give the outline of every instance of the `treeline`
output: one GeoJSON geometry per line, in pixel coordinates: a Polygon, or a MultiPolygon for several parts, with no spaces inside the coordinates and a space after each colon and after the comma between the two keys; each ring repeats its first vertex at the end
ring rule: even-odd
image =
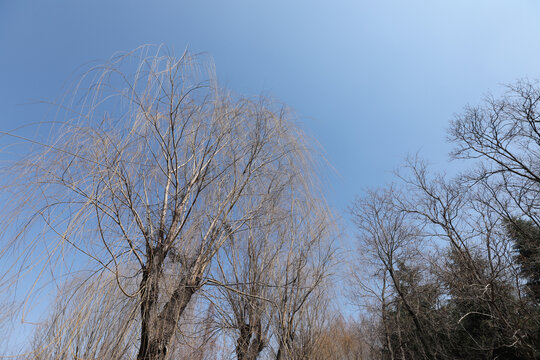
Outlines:
{"type": "Polygon", "coordinates": [[[535,359],[540,357],[540,221],[539,212],[540,178],[539,87],[537,83],[522,81],[508,87],[507,92],[498,99],[490,97],[479,107],[469,107],[450,124],[449,137],[455,146],[452,158],[465,160],[461,174],[450,180],[442,174],[432,174],[425,163],[417,159],[410,159],[398,173],[396,184],[366,194],[355,201],[351,213],[359,231],[358,250],[365,262],[371,264],[371,272],[365,273],[358,269],[353,280],[359,293],[371,306],[365,314],[375,319],[376,358],[387,359],[535,359]]]}
{"type": "Polygon", "coordinates": [[[469,107],[450,124],[449,137],[456,147],[452,155],[464,171],[452,178],[432,172],[420,158],[408,159],[391,185],[365,192],[351,203],[349,215],[356,227],[356,238],[343,240],[335,217],[322,196],[316,149],[295,124],[286,108],[266,98],[250,99],[236,96],[217,86],[213,73],[200,64],[202,59],[185,54],[178,59],[153,47],[143,47],[90,70],[77,82],[64,119],[51,128],[52,140],[44,139],[5,169],[3,188],[7,200],[1,252],[4,265],[1,285],[4,294],[16,294],[19,288],[28,289],[22,300],[13,295],[7,318],[18,318],[45,296],[55,295],[46,317],[40,322],[27,346],[16,354],[20,358],[48,360],[59,359],[244,359],[338,360],[349,359],[540,359],[540,145],[539,84],[524,81],[515,84],[499,99],[489,98],[479,107],[469,107]],[[354,306],[355,311],[340,308],[344,301],[354,306]]]}

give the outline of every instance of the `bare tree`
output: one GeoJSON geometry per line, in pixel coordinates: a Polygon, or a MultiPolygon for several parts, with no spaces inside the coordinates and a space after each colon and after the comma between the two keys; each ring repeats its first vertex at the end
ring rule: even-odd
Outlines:
{"type": "Polygon", "coordinates": [[[325,317],[330,288],[330,276],[335,262],[333,241],[336,233],[331,214],[325,206],[308,192],[293,191],[296,179],[289,174],[290,182],[289,190],[284,192],[284,196],[271,204],[271,222],[266,218],[256,219],[246,231],[231,237],[218,255],[216,277],[220,296],[213,296],[211,301],[216,301],[223,329],[232,333],[235,344],[235,353],[237,359],[254,359],[266,356],[280,358],[308,358],[316,348],[325,317]],[[289,198],[294,193],[294,199],[289,198]]]}
{"type": "MultiPolygon", "coordinates": [[[[165,359],[182,315],[195,293],[207,284],[212,263],[227,240],[248,229],[253,219],[269,216],[266,205],[285,191],[290,192],[288,178],[279,174],[296,174],[298,186],[306,186],[309,163],[303,135],[291,121],[286,111],[267,100],[238,98],[217,87],[212,72],[197,64],[198,58],[185,54],[178,58],[162,54],[148,55],[155,48],[145,47],[135,52],[115,57],[105,64],[89,71],[75,87],[73,100],[65,105],[69,118],[53,127],[51,140],[35,147],[20,161],[6,169],[12,175],[5,189],[11,193],[2,254],[23,254],[12,262],[16,269],[30,267],[40,251],[46,253],[46,260],[41,262],[41,275],[29,272],[37,281],[72,277],[77,271],[88,270],[92,274],[109,273],[119,290],[127,298],[136,300],[139,335],[137,359],[165,359]],[[42,276],[46,270],[52,275],[48,278],[42,276]],[[44,229],[37,237],[36,229],[44,229]]],[[[30,290],[26,298],[31,299],[37,294],[30,290]]],[[[11,274],[19,279],[20,271],[15,270],[11,274]]],[[[81,304],[92,308],[94,303],[81,304]]]]}
{"type": "Polygon", "coordinates": [[[320,204],[312,202],[302,204],[305,199],[298,199],[299,205],[293,207],[293,214],[290,228],[286,235],[288,238],[286,251],[281,260],[279,272],[281,279],[275,296],[274,335],[277,343],[274,352],[276,359],[306,359],[312,357],[326,317],[326,312],[329,308],[328,298],[332,293],[332,270],[336,260],[333,240],[336,234],[332,219],[320,204]]]}
{"type": "MultiPolygon", "coordinates": [[[[472,177],[466,176],[453,181],[447,181],[441,176],[430,177],[425,164],[420,161],[409,162],[410,178],[403,178],[408,185],[408,199],[401,204],[406,211],[414,215],[423,225],[426,236],[447,245],[446,253],[442,254],[443,264],[434,262],[435,266],[434,270],[456,306],[454,310],[459,314],[458,319],[447,319],[446,324],[458,332],[463,330],[471,342],[471,350],[487,358],[522,353],[534,356],[535,350],[531,343],[531,339],[524,327],[523,315],[515,316],[523,310],[519,295],[516,299],[511,285],[516,276],[517,268],[513,260],[512,247],[499,212],[493,210],[500,200],[486,185],[485,178],[471,182],[472,177]],[[463,325],[468,322],[473,324],[472,329],[486,319],[486,327],[478,335],[463,325]]],[[[459,353],[465,349],[465,343],[451,345],[459,353]]]]}
{"type": "Polygon", "coordinates": [[[417,159],[409,160],[398,174],[398,185],[378,191],[369,192],[354,203],[351,213],[359,231],[359,251],[366,261],[352,276],[357,285],[355,294],[369,294],[377,305],[380,328],[380,357],[386,359],[423,358],[427,359],[464,358],[538,358],[538,307],[535,292],[539,277],[538,265],[540,222],[538,202],[540,192],[539,181],[540,132],[538,131],[540,94],[538,82],[518,81],[499,99],[488,97],[481,106],[468,108],[451,123],[450,138],[457,146],[451,156],[457,159],[473,159],[477,161],[474,167],[451,180],[444,174],[432,174],[425,163],[417,159]],[[361,270],[370,264],[377,279],[366,279],[361,270]]]}
{"type": "Polygon", "coordinates": [[[276,270],[284,243],[282,231],[284,221],[273,221],[268,223],[266,219],[262,219],[266,224],[258,224],[254,223],[243,233],[231,238],[218,255],[216,264],[218,269],[215,273],[220,286],[216,287],[220,296],[214,296],[214,301],[219,301],[219,315],[224,332],[234,330],[232,335],[235,342],[235,353],[237,359],[256,359],[269,342],[270,322],[274,309],[272,295],[273,289],[277,286],[276,279],[276,270]]]}
{"type": "MultiPolygon", "coordinates": [[[[468,108],[452,122],[449,133],[450,139],[456,146],[452,154],[457,159],[473,159],[479,162],[474,170],[466,173],[463,180],[482,189],[483,196],[480,200],[487,210],[497,215],[506,222],[508,228],[515,234],[526,223],[535,228],[540,226],[539,202],[540,190],[540,133],[538,127],[540,120],[539,116],[540,86],[537,81],[522,80],[507,86],[507,92],[499,98],[487,97],[482,105],[468,108]]],[[[538,239],[530,239],[526,246],[535,254],[540,253],[538,239]]]]}
{"type": "MultiPolygon", "coordinates": [[[[417,334],[418,345],[422,356],[427,359],[434,358],[433,350],[430,344],[429,331],[422,319],[418,308],[414,303],[404,285],[404,279],[401,270],[404,264],[415,263],[418,259],[417,255],[420,243],[420,228],[410,219],[409,214],[400,207],[400,194],[392,187],[370,192],[363,198],[358,198],[351,208],[351,213],[358,230],[359,250],[375,266],[374,270],[380,278],[380,282],[370,284],[360,277],[356,278],[360,287],[375,296],[380,303],[381,314],[385,343],[385,347],[389,353],[390,359],[399,358],[406,358],[403,346],[403,332],[408,331],[401,328],[401,322],[391,323],[388,317],[393,297],[397,297],[414,325],[413,331],[417,334]],[[392,344],[391,332],[397,331],[398,344],[392,344]],[[394,349],[400,349],[400,354],[394,354],[394,349]]],[[[399,318],[399,306],[397,312],[399,318]]]]}
{"type": "MultiPolygon", "coordinates": [[[[458,159],[477,160],[476,167],[464,175],[462,181],[478,189],[477,201],[483,208],[484,213],[491,213],[495,217],[499,227],[506,227],[507,233],[501,236],[503,244],[510,248],[509,238],[514,236],[514,246],[519,250],[524,245],[528,249],[530,264],[538,264],[538,254],[540,254],[540,241],[537,236],[529,236],[520,230],[526,225],[533,229],[539,228],[540,222],[539,202],[540,188],[540,134],[538,126],[540,119],[539,115],[540,87],[537,81],[521,80],[507,86],[507,90],[499,99],[489,95],[480,106],[470,106],[451,123],[449,138],[456,146],[451,156],[458,159]]],[[[523,298],[523,294],[531,290],[530,284],[522,279],[524,273],[519,271],[518,264],[514,262],[514,278],[519,300],[520,318],[525,319],[530,318],[529,323],[512,324],[517,336],[515,347],[523,347],[534,356],[538,356],[539,342],[535,340],[540,324],[538,320],[538,303],[534,304],[534,297],[523,298]],[[528,332],[523,327],[529,327],[528,332]]],[[[488,255],[491,265],[493,257],[502,258],[505,253],[507,258],[517,255],[512,251],[503,252],[492,251],[488,255]]],[[[529,278],[540,278],[540,274],[536,270],[536,274],[528,273],[529,278]]],[[[523,253],[518,252],[517,256],[523,258],[523,253]]]]}
{"type": "Polygon", "coordinates": [[[538,127],[539,120],[540,92],[538,83],[523,80],[507,87],[507,93],[500,98],[487,97],[481,106],[470,106],[452,122],[449,132],[449,138],[456,146],[452,154],[455,159],[476,159],[481,161],[475,171],[468,174],[468,179],[477,180],[490,178],[500,187],[496,190],[507,193],[512,202],[505,204],[527,215],[539,226],[536,218],[538,211],[538,187],[540,182],[539,169],[540,150],[539,145],[540,133],[538,127]]]}

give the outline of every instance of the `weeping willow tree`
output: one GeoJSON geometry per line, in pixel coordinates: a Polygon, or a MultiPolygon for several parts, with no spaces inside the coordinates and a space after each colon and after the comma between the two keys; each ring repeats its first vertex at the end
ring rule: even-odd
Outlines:
{"type": "Polygon", "coordinates": [[[133,52],[119,55],[85,73],[62,105],[64,116],[50,126],[50,136],[45,140],[32,140],[33,146],[6,168],[3,187],[6,204],[1,256],[8,268],[3,277],[4,294],[15,294],[15,286],[27,289],[19,313],[54,285],[61,288],[73,281],[77,284],[60,303],[64,308],[77,309],[77,320],[54,325],[72,328],[68,331],[49,332],[50,343],[42,346],[60,346],[59,357],[81,353],[80,343],[63,335],[106,318],[110,308],[115,329],[98,330],[103,323],[88,328],[100,331],[99,339],[86,346],[93,355],[111,358],[165,359],[186,308],[204,287],[221,285],[212,275],[213,264],[226,243],[253,231],[253,225],[283,221],[282,207],[277,211],[276,203],[291,203],[290,209],[317,209],[320,217],[329,211],[324,205],[314,207],[316,188],[310,150],[303,134],[292,121],[287,110],[265,98],[250,99],[234,96],[217,85],[212,69],[199,57],[186,54],[177,58],[156,47],[143,47],[133,52]],[[114,333],[114,342],[106,336],[114,333]],[[294,198],[305,199],[300,205],[294,198]]]}

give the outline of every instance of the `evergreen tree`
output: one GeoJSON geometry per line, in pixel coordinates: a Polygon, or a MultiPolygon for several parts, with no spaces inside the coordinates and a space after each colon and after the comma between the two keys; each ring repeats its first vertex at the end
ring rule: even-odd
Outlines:
{"type": "Polygon", "coordinates": [[[508,219],[505,221],[508,234],[513,241],[516,252],[516,262],[520,265],[522,275],[527,281],[526,285],[529,295],[536,304],[540,304],[540,229],[533,221],[518,219],[508,219]]]}

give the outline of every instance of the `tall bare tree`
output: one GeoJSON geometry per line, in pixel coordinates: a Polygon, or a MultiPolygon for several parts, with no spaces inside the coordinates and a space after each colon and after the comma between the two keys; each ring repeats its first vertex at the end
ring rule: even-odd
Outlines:
{"type": "MultiPolygon", "coordinates": [[[[308,152],[302,133],[291,121],[287,111],[263,98],[253,100],[234,96],[217,87],[212,70],[199,64],[199,58],[184,54],[179,58],[163,54],[159,48],[145,47],[134,52],[118,56],[88,72],[75,87],[71,102],[64,103],[68,116],[52,129],[50,141],[34,141],[37,145],[23,158],[7,169],[11,181],[3,188],[11,194],[8,204],[2,254],[22,254],[12,262],[14,270],[39,265],[42,270],[28,272],[36,281],[72,277],[77,271],[88,270],[92,274],[109,273],[119,290],[127,298],[136,300],[139,335],[137,359],[165,359],[182,315],[195,293],[207,284],[212,263],[227,240],[249,229],[254,219],[263,218],[270,222],[269,204],[284,193],[294,194],[289,177],[281,174],[295,174],[295,186],[310,188],[308,152]],[[34,263],[39,252],[46,254],[46,260],[34,263]],[[44,229],[38,236],[35,229],[44,229]]],[[[10,274],[19,278],[20,271],[15,270],[10,274]]],[[[27,298],[32,299],[36,292],[29,291],[27,298]]]]}
{"type": "Polygon", "coordinates": [[[290,189],[284,193],[284,197],[271,204],[272,210],[271,223],[267,218],[255,220],[246,231],[230,238],[218,255],[216,277],[220,295],[212,299],[219,301],[221,323],[225,330],[234,330],[235,354],[238,359],[255,359],[266,356],[275,356],[279,358],[301,358],[300,352],[310,354],[318,339],[330,290],[330,278],[335,261],[334,238],[336,234],[332,216],[323,202],[319,201],[309,193],[294,191],[294,201],[289,198],[292,189],[297,188],[294,177],[290,183],[290,189]]]}
{"type": "Polygon", "coordinates": [[[336,236],[335,229],[332,224],[332,220],[327,212],[319,208],[320,204],[312,202],[305,203],[305,198],[297,201],[304,204],[295,206],[290,228],[286,235],[288,239],[285,253],[282,256],[279,272],[281,279],[275,295],[274,334],[277,343],[274,352],[276,360],[289,359],[305,359],[313,357],[313,353],[316,349],[316,343],[321,335],[322,326],[325,322],[328,309],[328,298],[332,293],[332,270],[336,260],[336,254],[331,240],[336,236]]]}
{"type": "Polygon", "coordinates": [[[284,227],[285,221],[268,222],[262,218],[265,224],[254,224],[248,227],[248,231],[231,238],[218,255],[216,263],[216,278],[219,282],[218,291],[219,296],[214,296],[214,301],[219,301],[219,319],[225,332],[233,330],[232,334],[235,344],[235,354],[237,359],[251,360],[257,359],[259,355],[269,344],[271,320],[274,309],[272,294],[277,285],[276,278],[276,273],[284,242],[285,237],[282,231],[284,227]]]}
{"type": "Polygon", "coordinates": [[[404,285],[404,280],[401,268],[406,264],[415,263],[418,259],[417,255],[420,244],[420,228],[410,218],[409,214],[399,206],[400,193],[392,187],[370,192],[363,198],[358,198],[351,208],[351,213],[358,230],[359,250],[374,267],[374,271],[380,278],[378,284],[364,280],[358,276],[358,285],[375,296],[380,304],[381,313],[380,317],[382,322],[385,342],[385,347],[390,354],[390,359],[399,358],[405,358],[403,346],[402,332],[406,332],[401,327],[400,323],[391,324],[388,315],[393,297],[399,299],[404,311],[412,320],[414,326],[412,330],[417,334],[416,338],[422,357],[428,359],[434,356],[430,345],[428,329],[422,319],[418,309],[404,285]],[[392,344],[391,335],[392,331],[397,331],[398,337],[398,344],[392,344]],[[399,349],[402,354],[394,354],[394,349],[399,349]]]}

